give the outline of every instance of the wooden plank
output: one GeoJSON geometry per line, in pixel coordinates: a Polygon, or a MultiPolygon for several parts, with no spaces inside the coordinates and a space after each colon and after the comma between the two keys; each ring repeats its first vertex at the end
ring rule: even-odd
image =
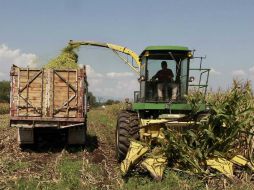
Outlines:
{"type": "MultiPolygon", "coordinates": [[[[69,81],[71,82],[75,82],[76,80],[76,76],[70,76],[69,81]]],[[[55,81],[58,82],[64,82],[60,77],[56,75],[55,81]]],[[[62,78],[66,80],[67,82],[68,80],[68,76],[63,76],[60,74],[62,78]]]]}
{"type": "MultiPolygon", "coordinates": [[[[54,92],[57,96],[63,96],[68,97],[68,89],[64,88],[55,88],[54,92]]],[[[69,92],[70,96],[75,94],[77,93],[73,93],[75,92],[69,90],[69,92]]],[[[56,97],[58,98],[60,97],[56,97]]]]}
{"type": "MultiPolygon", "coordinates": [[[[54,102],[65,102],[66,101],[70,99],[70,97],[74,97],[74,98],[71,99],[76,99],[77,97],[73,95],[69,97],[69,99],[68,98],[68,96],[64,95],[59,96],[61,95],[56,95],[60,97],[59,98],[55,98],[54,102]]],[[[74,100],[72,100],[72,101],[73,101],[74,100]]]]}
{"type": "MultiPolygon", "coordinates": [[[[35,87],[31,87],[33,88],[29,87],[29,93],[38,93],[41,97],[41,89],[43,88],[35,87]]],[[[21,95],[23,93],[22,91],[21,95]]]]}
{"type": "MultiPolygon", "coordinates": [[[[66,106],[64,107],[68,106],[63,104],[67,103],[67,100],[64,101],[57,101],[53,102],[55,103],[55,110],[56,108],[59,109],[61,107],[66,106]]],[[[74,98],[73,100],[69,102],[69,106],[72,107],[78,106],[76,105],[76,101],[74,98]]]]}
{"type": "Polygon", "coordinates": [[[40,103],[41,111],[41,116],[43,116],[43,109],[44,111],[43,105],[44,93],[43,95],[44,89],[44,68],[42,71],[41,78],[42,76],[41,85],[41,99],[40,103]]]}
{"type": "MultiPolygon", "coordinates": [[[[28,81],[27,78],[23,77],[21,78],[20,79],[20,83],[23,84],[27,84],[28,81]]],[[[41,77],[40,75],[39,77],[38,77],[31,82],[32,83],[38,83],[39,84],[40,83],[42,78],[41,77]]]]}
{"type": "Polygon", "coordinates": [[[35,112],[33,108],[28,108],[28,113],[26,107],[25,109],[21,108],[19,108],[19,116],[40,116],[40,114],[39,114],[36,112],[35,112]]]}
{"type": "Polygon", "coordinates": [[[33,103],[31,102],[37,102],[35,101],[40,102],[41,102],[41,100],[40,96],[29,96],[29,100],[28,98],[29,102],[33,103]]]}
{"type": "Polygon", "coordinates": [[[53,115],[54,111],[54,83],[55,77],[54,72],[53,70],[49,70],[49,73],[48,78],[49,76],[48,83],[50,88],[49,97],[49,111],[50,109],[49,116],[51,117],[55,116],[53,115]]]}
{"type": "Polygon", "coordinates": [[[10,74],[11,81],[10,86],[11,84],[11,89],[10,104],[10,115],[13,116],[16,114],[16,105],[14,97],[15,91],[14,92],[15,88],[15,82],[14,84],[15,79],[16,71],[15,73],[16,69],[15,71],[14,67],[12,67],[10,74]]]}
{"type": "MultiPolygon", "coordinates": [[[[27,70],[27,68],[21,68],[17,67],[20,72],[28,71],[27,70]]],[[[40,71],[42,69],[35,69],[37,68],[33,69],[30,68],[29,70],[32,71],[40,71]]]]}
{"type": "MultiPolygon", "coordinates": [[[[66,83],[60,82],[62,83],[59,82],[57,83],[55,83],[54,86],[57,87],[67,87],[68,89],[68,85],[66,83]]],[[[72,83],[68,83],[71,84],[73,86],[77,85],[76,84],[76,82],[72,83]]]]}
{"type": "MultiPolygon", "coordinates": [[[[63,78],[67,79],[68,77],[68,72],[66,72],[68,71],[64,72],[54,71],[61,76],[63,78]]],[[[69,72],[69,76],[70,80],[75,79],[76,79],[76,72],[69,72]]]]}

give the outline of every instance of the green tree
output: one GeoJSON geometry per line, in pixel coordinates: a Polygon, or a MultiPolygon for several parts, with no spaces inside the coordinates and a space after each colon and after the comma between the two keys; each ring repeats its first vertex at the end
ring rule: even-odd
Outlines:
{"type": "Polygon", "coordinates": [[[105,105],[111,105],[120,103],[120,101],[116,100],[108,99],[105,103],[105,105]]]}
{"type": "Polygon", "coordinates": [[[0,102],[9,102],[10,96],[10,82],[8,81],[0,81],[0,102]]]}
{"type": "Polygon", "coordinates": [[[93,107],[97,105],[96,97],[91,93],[93,92],[88,92],[88,101],[91,107],[92,106],[93,107]]]}

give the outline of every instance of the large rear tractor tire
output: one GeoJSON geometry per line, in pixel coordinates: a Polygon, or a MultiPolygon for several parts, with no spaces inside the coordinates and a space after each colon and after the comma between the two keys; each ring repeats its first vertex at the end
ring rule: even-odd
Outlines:
{"type": "Polygon", "coordinates": [[[130,138],[137,140],[139,140],[140,136],[139,135],[139,120],[137,112],[129,111],[124,110],[119,113],[117,121],[116,134],[116,155],[119,162],[121,162],[126,156],[128,149],[130,145],[130,138]]]}

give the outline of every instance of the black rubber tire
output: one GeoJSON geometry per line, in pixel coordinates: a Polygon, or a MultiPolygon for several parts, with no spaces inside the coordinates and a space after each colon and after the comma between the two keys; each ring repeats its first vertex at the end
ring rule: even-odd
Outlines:
{"type": "Polygon", "coordinates": [[[123,110],[123,111],[120,112],[118,116],[116,130],[116,156],[118,161],[121,162],[126,156],[128,149],[130,145],[130,140],[128,139],[132,138],[136,140],[139,140],[140,136],[139,135],[139,120],[138,115],[136,112],[123,110]]]}

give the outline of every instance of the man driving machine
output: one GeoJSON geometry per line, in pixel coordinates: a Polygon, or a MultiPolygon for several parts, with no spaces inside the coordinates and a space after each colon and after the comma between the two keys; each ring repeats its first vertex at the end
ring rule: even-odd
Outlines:
{"type": "Polygon", "coordinates": [[[157,88],[158,99],[161,100],[166,97],[167,99],[168,97],[168,88],[169,86],[172,90],[172,100],[176,100],[178,88],[178,85],[174,83],[173,77],[174,79],[174,75],[172,71],[172,70],[167,68],[167,63],[166,61],[162,61],[161,64],[162,69],[157,72],[152,78],[152,80],[154,80],[158,79],[157,88]],[[165,97],[163,97],[163,90],[165,93],[165,97]]]}

